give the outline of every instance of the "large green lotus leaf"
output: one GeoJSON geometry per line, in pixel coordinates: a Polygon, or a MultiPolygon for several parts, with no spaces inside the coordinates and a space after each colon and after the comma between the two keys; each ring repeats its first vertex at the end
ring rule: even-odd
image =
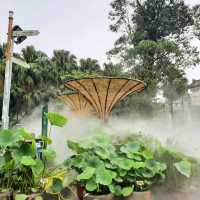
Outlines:
{"type": "Polygon", "coordinates": [[[51,124],[52,125],[60,127],[64,127],[65,126],[67,122],[67,118],[66,118],[63,116],[56,113],[50,112],[46,114],[46,115],[48,119],[51,124]]]}
{"type": "Polygon", "coordinates": [[[116,165],[125,170],[129,170],[133,167],[134,161],[132,160],[121,157],[117,157],[119,158],[113,158],[111,161],[112,163],[116,165]]]}
{"type": "Polygon", "coordinates": [[[111,146],[112,142],[110,136],[106,135],[108,134],[103,134],[101,135],[96,135],[92,138],[91,138],[94,145],[97,146],[104,148],[107,147],[111,147],[112,145],[111,146]]]}
{"type": "Polygon", "coordinates": [[[52,149],[44,149],[42,150],[43,156],[44,156],[46,160],[52,160],[56,158],[56,152],[52,149]]]}
{"type": "Polygon", "coordinates": [[[16,200],[26,200],[28,196],[24,194],[16,194],[15,199],[16,200]]]}
{"type": "Polygon", "coordinates": [[[135,162],[137,161],[133,162],[133,168],[136,169],[143,168],[147,165],[146,164],[145,162],[135,162]]]}
{"type": "Polygon", "coordinates": [[[77,179],[78,181],[83,180],[87,180],[91,178],[94,174],[95,170],[95,168],[89,167],[87,167],[82,173],[77,176],[77,179]]]}
{"type": "Polygon", "coordinates": [[[122,189],[120,185],[116,185],[112,184],[108,186],[111,193],[115,194],[115,196],[121,196],[122,194],[122,189]]]}
{"type": "Polygon", "coordinates": [[[140,172],[144,178],[153,178],[155,175],[156,174],[152,171],[148,170],[145,170],[140,172]]]}
{"type": "Polygon", "coordinates": [[[110,158],[110,153],[108,149],[106,148],[98,147],[94,149],[95,153],[102,159],[105,160],[110,158]]]}
{"type": "Polygon", "coordinates": [[[26,166],[31,166],[36,165],[36,161],[30,156],[23,156],[20,162],[22,162],[20,163],[26,166]]]}
{"type": "Polygon", "coordinates": [[[81,155],[76,155],[67,160],[69,162],[64,162],[68,164],[69,167],[70,165],[77,168],[83,168],[85,165],[85,160],[83,156],[81,155]]]}
{"type": "Polygon", "coordinates": [[[9,130],[4,130],[0,132],[0,146],[4,148],[9,147],[7,146],[11,146],[15,144],[22,139],[21,135],[17,134],[16,133],[9,130]]]}
{"type": "Polygon", "coordinates": [[[19,129],[15,132],[20,135],[21,135],[24,140],[34,140],[34,136],[30,133],[28,132],[23,128],[19,129]]]}
{"type": "Polygon", "coordinates": [[[86,161],[88,166],[95,168],[97,168],[105,164],[104,163],[102,160],[101,160],[96,156],[90,155],[86,155],[85,158],[86,161]]]}
{"type": "Polygon", "coordinates": [[[122,183],[124,180],[120,177],[118,176],[113,179],[118,183],[122,183]]]}
{"type": "Polygon", "coordinates": [[[109,162],[105,162],[105,167],[109,169],[118,169],[118,166],[117,166],[113,164],[108,161],[109,162]]]}
{"type": "Polygon", "coordinates": [[[137,153],[133,154],[129,153],[128,152],[127,157],[136,161],[141,161],[144,159],[142,157],[144,156],[139,153],[137,153]]]}
{"type": "Polygon", "coordinates": [[[105,169],[105,167],[101,166],[102,167],[98,167],[95,172],[96,176],[96,182],[102,185],[107,185],[107,186],[111,184],[112,183],[112,179],[116,177],[116,173],[110,170],[105,169]]]}
{"type": "Polygon", "coordinates": [[[140,149],[140,143],[134,142],[130,142],[132,143],[129,143],[125,145],[120,148],[120,151],[127,154],[127,153],[131,153],[132,154],[138,152],[140,149]]]}
{"type": "Polygon", "coordinates": [[[191,163],[185,160],[183,161],[182,161],[174,163],[174,165],[178,172],[187,177],[188,179],[191,175],[192,170],[192,166],[191,163]]]}
{"type": "Polygon", "coordinates": [[[130,196],[133,192],[133,187],[124,187],[122,190],[122,196],[126,197],[130,196]]]}
{"type": "Polygon", "coordinates": [[[38,159],[36,160],[35,161],[35,165],[31,166],[32,171],[35,177],[37,177],[37,178],[42,176],[44,169],[44,165],[42,161],[38,159]]]}
{"type": "Polygon", "coordinates": [[[146,149],[142,152],[142,156],[143,155],[145,159],[153,159],[153,151],[152,153],[151,149],[146,149]]]}
{"type": "Polygon", "coordinates": [[[146,160],[146,165],[147,169],[148,169],[154,173],[155,174],[157,174],[166,170],[167,167],[166,164],[153,160],[148,160],[147,162],[146,160]]]}
{"type": "Polygon", "coordinates": [[[119,168],[117,169],[119,170],[117,170],[120,176],[122,176],[122,177],[126,175],[127,174],[127,170],[126,170],[119,168]]]}
{"type": "Polygon", "coordinates": [[[32,141],[24,143],[21,143],[18,148],[14,149],[13,150],[12,154],[14,159],[18,162],[19,161],[20,161],[22,156],[29,156],[34,157],[36,154],[36,145],[34,140],[32,140],[32,141]]]}
{"type": "Polygon", "coordinates": [[[95,191],[97,188],[98,187],[97,184],[94,179],[91,179],[87,181],[86,184],[86,190],[90,192],[95,191]]]}
{"type": "Polygon", "coordinates": [[[75,141],[68,140],[67,143],[68,148],[72,150],[77,153],[83,153],[85,151],[84,148],[82,148],[78,142],[73,142],[75,141]]]}

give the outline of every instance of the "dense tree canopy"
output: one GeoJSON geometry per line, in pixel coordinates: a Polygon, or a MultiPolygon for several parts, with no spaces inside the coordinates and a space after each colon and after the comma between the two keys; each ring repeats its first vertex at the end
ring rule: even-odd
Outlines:
{"type": "MultiPolygon", "coordinates": [[[[111,23],[110,27],[111,31],[121,34],[119,38],[115,43],[114,48],[109,51],[109,54],[118,58],[121,65],[129,71],[129,76],[143,80],[147,83],[147,88],[145,96],[148,95],[150,102],[156,99],[157,91],[162,88],[167,88],[168,81],[176,70],[174,80],[178,79],[185,80],[185,76],[184,69],[199,64],[200,60],[199,53],[196,47],[191,45],[191,40],[198,34],[199,16],[199,11],[198,6],[190,7],[182,0],[113,0],[111,3],[111,11],[109,14],[109,18],[111,23]]],[[[165,95],[166,98],[175,99],[170,97],[170,95],[165,95]]],[[[176,87],[181,87],[183,86],[177,83],[176,87]]],[[[168,87],[168,91],[173,90],[172,87],[168,87]]],[[[185,93],[181,93],[178,95],[182,95],[185,93]]]]}

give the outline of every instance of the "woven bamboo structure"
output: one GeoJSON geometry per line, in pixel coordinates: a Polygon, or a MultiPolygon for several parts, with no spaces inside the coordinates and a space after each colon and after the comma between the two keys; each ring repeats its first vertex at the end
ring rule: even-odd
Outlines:
{"type": "Polygon", "coordinates": [[[70,89],[79,91],[90,103],[94,108],[97,113],[98,116],[104,121],[106,121],[111,111],[115,105],[126,97],[130,94],[142,91],[145,87],[145,83],[139,80],[125,78],[105,77],[90,77],[88,78],[84,78],[71,80],[67,81],[64,85],[68,88],[70,89]]]}
{"type": "Polygon", "coordinates": [[[87,115],[92,113],[93,111],[93,109],[89,102],[85,98],[82,94],[78,92],[78,93],[67,94],[58,96],[58,99],[62,100],[69,108],[70,106],[70,109],[79,114],[85,114],[87,115]]]}

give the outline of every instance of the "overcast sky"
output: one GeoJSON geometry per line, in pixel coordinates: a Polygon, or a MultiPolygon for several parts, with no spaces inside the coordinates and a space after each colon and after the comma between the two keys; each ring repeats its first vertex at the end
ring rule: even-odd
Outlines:
{"type": "MultiPolygon", "coordinates": [[[[0,42],[6,41],[7,23],[8,11],[12,9],[15,13],[14,18],[14,24],[20,25],[24,29],[37,29],[41,32],[39,36],[29,38],[22,44],[18,47],[15,47],[15,51],[19,51],[23,47],[27,45],[33,44],[36,48],[45,52],[51,57],[53,49],[64,49],[68,50],[79,58],[91,57],[97,59],[102,63],[106,60],[106,52],[113,47],[113,44],[117,37],[117,35],[109,31],[109,26],[108,13],[110,9],[110,5],[109,4],[111,0],[44,0],[0,0],[0,42]]],[[[200,79],[200,69],[193,70],[189,70],[187,73],[190,80],[194,78],[196,79],[200,79]]],[[[186,0],[190,3],[200,3],[200,0],[186,0]]]]}

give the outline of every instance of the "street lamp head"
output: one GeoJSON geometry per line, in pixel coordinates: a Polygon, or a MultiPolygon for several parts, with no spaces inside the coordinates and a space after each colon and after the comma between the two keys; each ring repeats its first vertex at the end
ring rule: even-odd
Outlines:
{"type": "MultiPolygon", "coordinates": [[[[19,37],[14,37],[14,42],[17,44],[23,43],[22,42],[26,39],[28,38],[25,36],[17,36],[19,37]]],[[[16,31],[22,31],[22,28],[20,26],[16,25],[13,27],[13,32],[16,31]]]]}
{"type": "Polygon", "coordinates": [[[9,11],[9,17],[13,17],[14,13],[13,11],[9,11]]]}

